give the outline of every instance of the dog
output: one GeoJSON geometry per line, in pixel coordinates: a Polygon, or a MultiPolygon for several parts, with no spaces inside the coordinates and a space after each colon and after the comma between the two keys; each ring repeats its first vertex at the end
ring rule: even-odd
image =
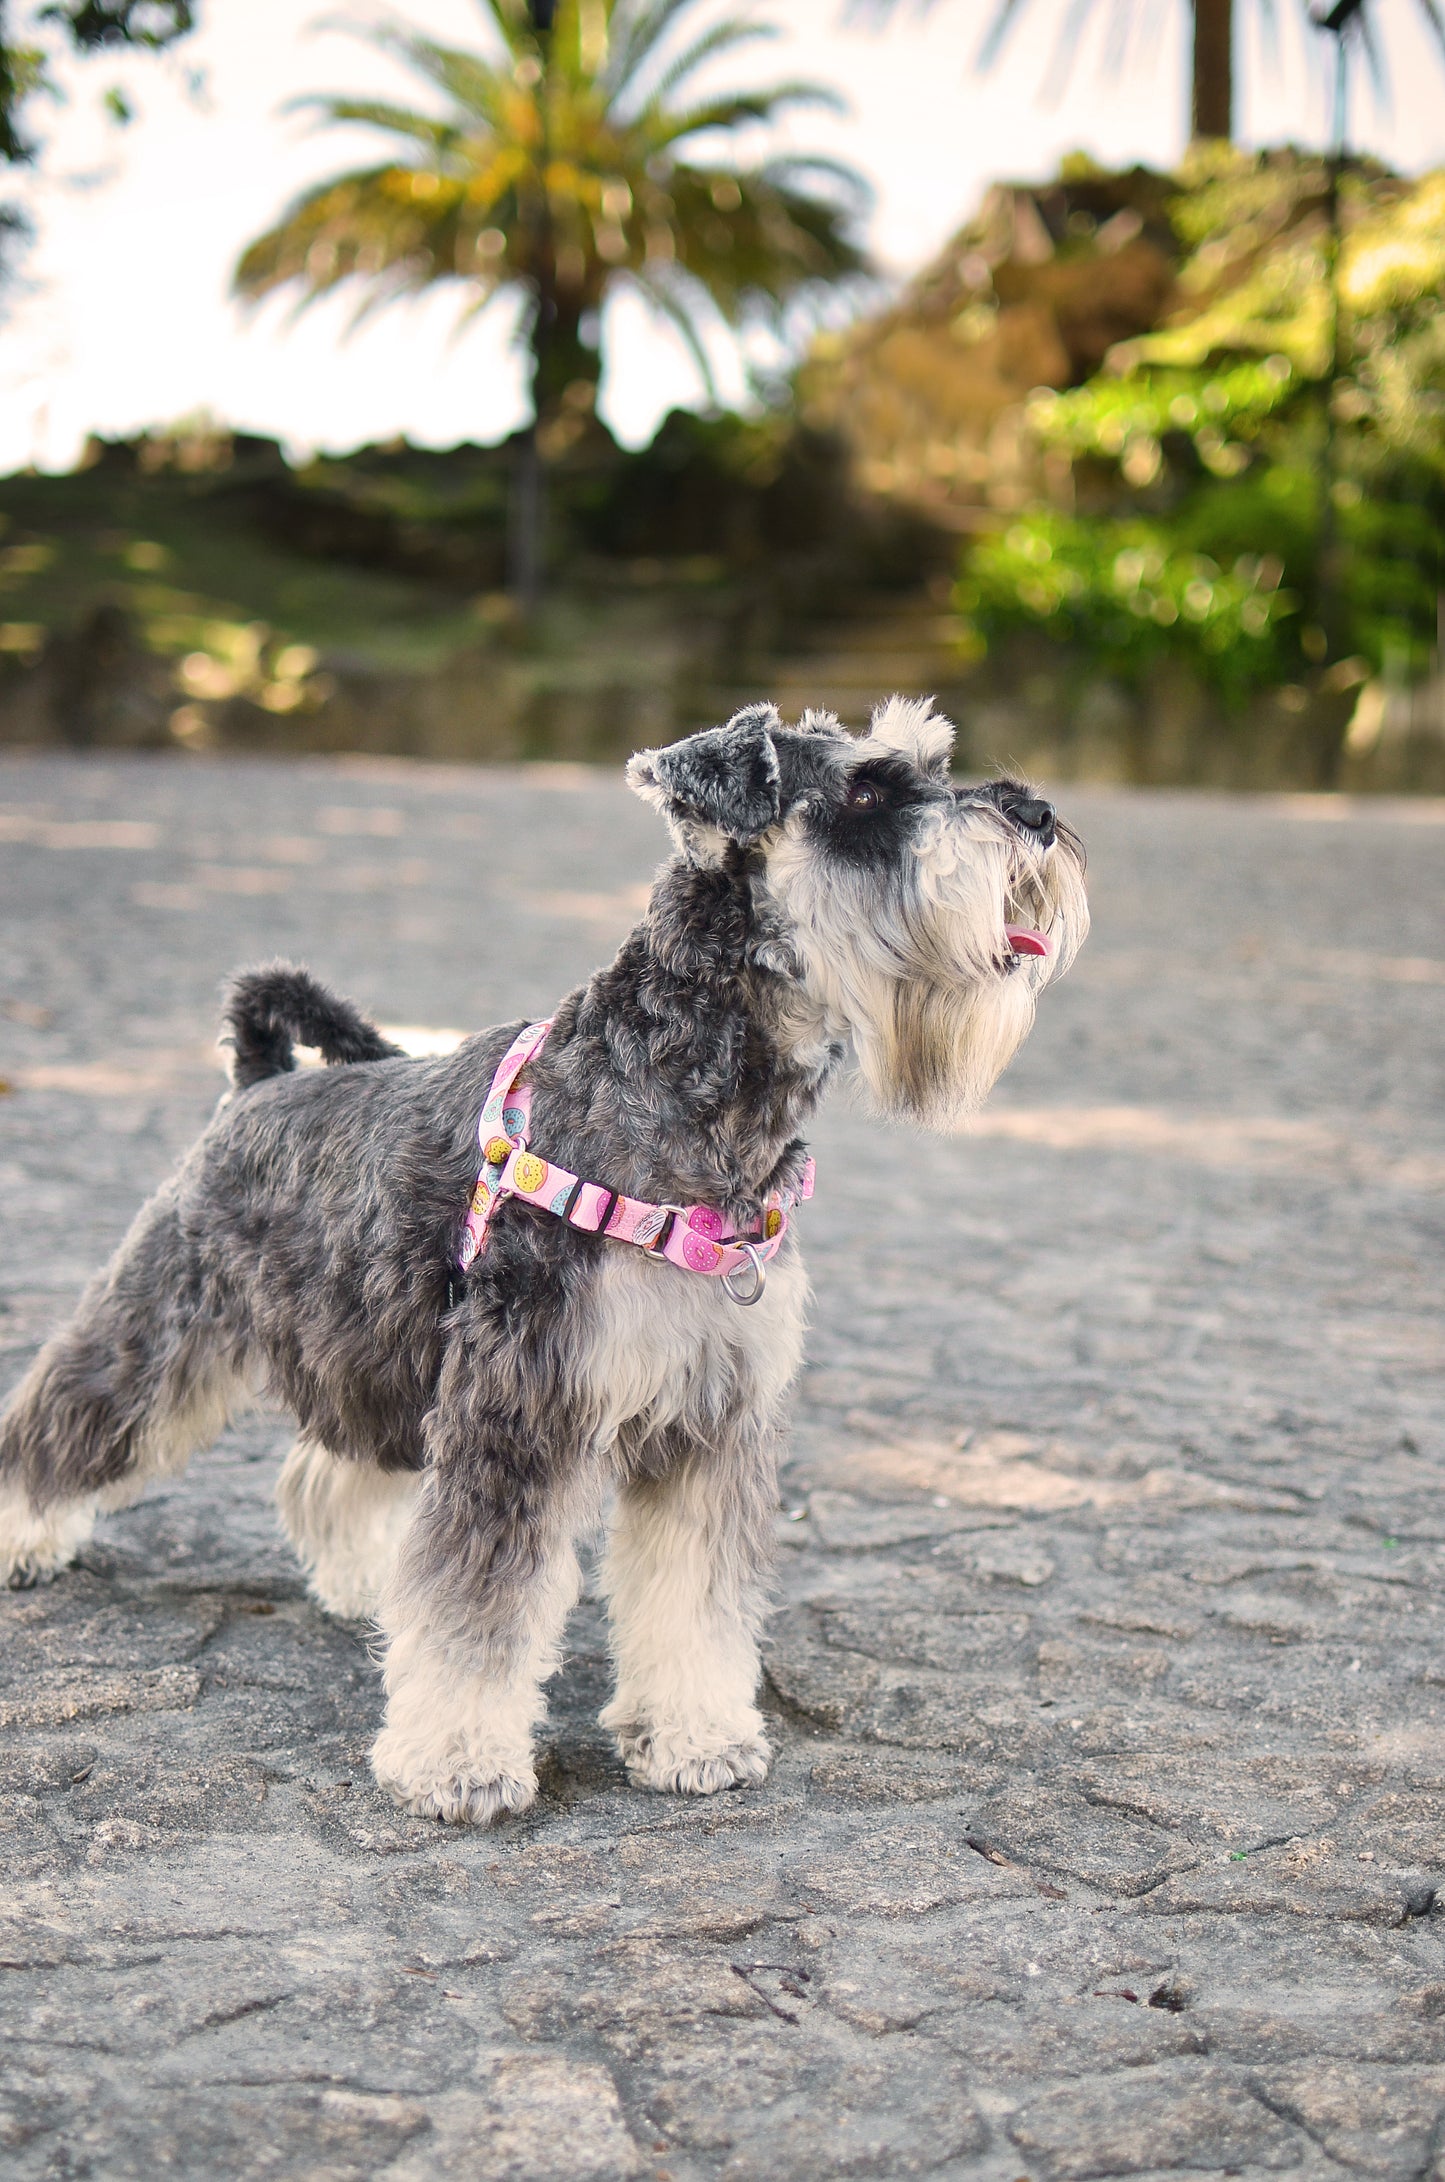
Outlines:
{"type": "Polygon", "coordinates": [[[769,704],[629,761],[628,783],[666,818],[676,846],[621,952],[541,1023],[484,1030],[444,1058],[409,1059],[348,1004],[284,964],[239,976],[227,999],[232,1085],[207,1129],[26,1375],[0,1424],[0,1567],[15,1585],[46,1578],[76,1556],[97,1518],[181,1467],[249,1397],[280,1398],[300,1427],[277,1486],[280,1509],[318,1602],[338,1616],[376,1617],[384,1637],[385,1719],[371,1755],[377,1780],[417,1814],[478,1825],[527,1808],[537,1789],[532,1746],[580,1577],[576,1544],[600,1526],[616,1688],[602,1717],[635,1784],[696,1795],[763,1781],[772,1758],[757,1700],[784,1405],[801,1358],[807,1287],[789,1215],[808,1184],[802,1126],[851,1052],[880,1112],[945,1126],[980,1101],[1029,1031],[1041,988],[1069,965],[1088,929],[1082,846],[1041,795],[1014,779],[961,788],[948,775],[953,730],[928,701],[892,698],[858,737],[819,711],[788,727],[769,704]],[[318,1047],[328,1066],[296,1070],[294,1043],[318,1047]]]}

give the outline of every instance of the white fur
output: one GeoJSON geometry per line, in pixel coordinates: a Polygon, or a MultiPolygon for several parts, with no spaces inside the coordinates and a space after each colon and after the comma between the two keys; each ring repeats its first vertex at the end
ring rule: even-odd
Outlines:
{"type": "Polygon", "coordinates": [[[630,1775],[639,1785],[661,1791],[707,1793],[736,1785],[756,1785],[767,1776],[771,1753],[754,1699],[759,1675],[758,1640],[765,1605],[751,1569],[739,1569],[728,1522],[728,1480],[702,1458],[657,1481],[626,1484],[619,1493],[602,1574],[611,1616],[617,1691],[600,1720],[614,1734],[630,1775]]]}
{"type": "Polygon", "coordinates": [[[413,1473],[384,1471],[370,1463],[340,1460],[319,1445],[301,1438],[290,1450],[277,1482],[276,1496],[282,1521],[307,1575],[310,1593],[326,1611],[343,1618],[368,1618],[375,1615],[413,1509],[418,1481],[413,1473]]]}
{"type": "Polygon", "coordinates": [[[101,1492],[99,1503],[104,1510],[131,1505],[153,1480],[181,1474],[197,1450],[210,1445],[232,1419],[254,1405],[257,1389],[249,1378],[219,1361],[190,1384],[184,1398],[170,1407],[158,1407],[149,1418],[135,1461],[123,1480],[101,1492]]]}
{"type": "Polygon", "coordinates": [[[754,1406],[772,1406],[786,1390],[799,1366],[807,1298],[806,1277],[797,1256],[788,1255],[768,1267],[764,1296],[756,1306],[741,1308],[725,1293],[721,1279],[689,1273],[637,1250],[617,1248],[604,1257],[592,1301],[588,1343],[579,1367],[582,1382],[592,1395],[599,1445],[610,1447],[623,1423],[644,1416],[652,1429],[680,1422],[709,1439],[733,1396],[740,1396],[754,1406]]]}
{"type": "Polygon", "coordinates": [[[869,730],[871,740],[908,756],[923,772],[937,776],[945,774],[956,734],[952,723],[934,710],[935,700],[932,696],[911,699],[895,694],[874,710],[869,730]]]}
{"type": "MultiPolygon", "coordinates": [[[[765,882],[775,906],[791,930],[805,986],[797,1007],[799,1038],[851,1039],[862,1076],[880,1110],[944,1126],[979,1105],[1032,1026],[1038,993],[1069,966],[1089,927],[1084,891],[1072,858],[1030,846],[991,802],[962,799],[928,808],[919,819],[912,866],[889,903],[880,906],[876,875],[817,858],[803,810],[790,815],[770,841],[765,882]],[[1013,957],[1005,929],[1010,922],[1034,923],[1053,940],[1049,958],[1013,957]]],[[[903,700],[891,701],[889,732],[902,736],[903,700]]]]}
{"type": "Polygon", "coordinates": [[[19,1588],[51,1576],[74,1560],[91,1537],[99,1506],[97,1495],[55,1504],[36,1512],[19,1481],[0,1486],[0,1580],[19,1588]]]}
{"type": "Polygon", "coordinates": [[[731,1446],[720,1448],[711,1475],[705,1463],[726,1418],[743,1419],[755,1498],[770,1529],[776,1477],[765,1427],[775,1416],[800,1360],[807,1282],[796,1258],[772,1265],[762,1302],[743,1310],[710,1280],[620,1247],[603,1258],[595,1291],[591,1338],[578,1372],[594,1418],[589,1449],[579,1450],[578,1482],[541,1574],[525,1591],[526,1625],[480,1654],[442,1640],[427,1618],[427,1597],[398,1569],[378,1616],[388,1636],[386,1724],[372,1754],[378,1780],[414,1811],[456,1822],[480,1822],[526,1808],[536,1792],[532,1739],[546,1712],[542,1686],[559,1664],[562,1629],[580,1581],[573,1542],[596,1524],[624,1426],[650,1433],[680,1426],[702,1451],[665,1480],[622,1483],[605,1578],[612,1602],[619,1689],[604,1715],[635,1778],[648,1787],[704,1792],[765,1777],[769,1754],[754,1701],[763,1601],[727,1507],[741,1488],[731,1446]]]}
{"type": "MultiPolygon", "coordinates": [[[[121,1479],[102,1490],[54,1500],[37,1510],[18,1478],[0,1484],[0,1583],[19,1588],[46,1579],[72,1563],[92,1537],[98,1514],[132,1505],[152,1481],[180,1473],[198,1447],[210,1444],[230,1418],[253,1399],[250,1384],[226,1367],[217,1367],[189,1389],[183,1403],[153,1415],[139,1443],[136,1459],[121,1479]]],[[[47,1359],[43,1350],[27,1378],[39,1372],[47,1359]]],[[[17,1402],[24,1397],[26,1381],[13,1397],[17,1402]]]]}
{"type": "Polygon", "coordinates": [[[529,1622],[512,1654],[481,1665],[438,1642],[425,1621],[425,1594],[392,1581],[379,1614],[388,1638],[384,1683],[387,1699],[385,1723],[371,1754],[377,1782],[418,1814],[454,1823],[482,1824],[527,1809],[537,1793],[532,1739],[546,1712],[543,1685],[560,1664],[562,1631],[581,1579],[570,1535],[555,1544],[546,1567],[527,1589],[529,1622]]]}
{"type": "Polygon", "coordinates": [[[655,1430],[678,1425],[697,1451],[660,1476],[622,1479],[601,1578],[611,1613],[617,1691],[600,1719],[613,1732],[633,1780],[651,1789],[700,1793],[763,1780],[771,1757],[754,1700],[759,1676],[758,1641],[765,1604],[759,1580],[777,1496],[772,1428],[801,1359],[808,1286],[799,1260],[774,1263],[760,1304],[740,1310],[713,1280],[678,1276],[646,1259],[618,1263],[604,1284],[593,1346],[601,1385],[615,1395],[624,1358],[628,1409],[655,1430]]]}

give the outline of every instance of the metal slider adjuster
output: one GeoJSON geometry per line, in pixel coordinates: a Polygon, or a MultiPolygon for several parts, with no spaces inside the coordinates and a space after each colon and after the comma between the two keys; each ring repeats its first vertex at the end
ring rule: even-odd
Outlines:
{"type": "Polygon", "coordinates": [[[658,1208],[666,1215],[656,1234],[644,1247],[644,1254],[661,1258],[665,1255],[666,1248],[679,1218],[685,1218],[684,1207],[665,1204],[658,1208]]]}
{"type": "Polygon", "coordinates": [[[737,1241],[736,1246],[740,1248],[750,1261],[756,1283],[748,1294],[740,1294],[732,1285],[741,1269],[735,1268],[730,1272],[721,1276],[722,1285],[731,1299],[742,1307],[751,1306],[760,1300],[766,1284],[767,1268],[756,1246],[751,1242],[737,1241]]]}

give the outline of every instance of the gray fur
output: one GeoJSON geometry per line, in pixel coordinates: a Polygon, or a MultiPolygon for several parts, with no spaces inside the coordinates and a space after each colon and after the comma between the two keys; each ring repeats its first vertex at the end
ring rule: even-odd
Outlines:
{"type": "Polygon", "coordinates": [[[233,1049],[231,1079],[239,1089],[294,1068],[294,1040],[318,1049],[328,1064],[351,1063],[399,1056],[402,1049],[380,1035],[351,1004],[331,994],[306,972],[280,962],[236,977],[230,988],[223,1020],[222,1041],[233,1049]]]}
{"type": "Polygon", "coordinates": [[[756,705],[736,714],[726,727],[701,732],[668,749],[640,754],[628,763],[628,783],[682,823],[710,825],[735,842],[756,841],[782,814],[781,780],[777,744],[782,723],[774,705],[756,705]]]}
{"type": "MultiPolygon", "coordinates": [[[[505,1205],[466,1280],[450,1278],[478,1160],[476,1116],[517,1023],[482,1032],[445,1059],[409,1060],[304,973],[278,965],[237,979],[226,1002],[237,1088],[23,1381],[0,1425],[0,1554],[21,1582],[58,1566],[96,1506],[114,1505],[211,1436],[248,1388],[264,1389],[295,1413],[304,1440],[336,1460],[419,1477],[383,1606],[391,1703],[377,1770],[416,1810],[483,1819],[529,1800],[528,1709],[551,1662],[574,1576],[573,1541],[617,1492],[608,1582],[618,1623],[619,1695],[608,1717],[631,1769],[647,1785],[705,1789],[760,1778],[768,1755],[752,1700],[783,1406],[801,1338],[803,1286],[790,1233],[758,1312],[741,1312],[710,1282],[516,1204],[505,1205]],[[647,1627],[666,1602],[696,1671],[651,1660],[647,1627]],[[466,1728],[426,1726],[451,1685],[475,1693],[466,1728]],[[697,1571],[696,1610],[667,1586],[677,1556],[697,1571]],[[292,1074],[293,1036],[342,1065],[292,1074]]],[[[1001,920],[1014,895],[1058,935],[1060,965],[1084,936],[1081,858],[1066,829],[1044,842],[1031,792],[1015,782],[957,791],[939,773],[937,719],[893,701],[873,738],[853,739],[825,714],[786,729],[771,706],[632,762],[628,779],[664,810],[680,844],[618,957],[557,1006],[551,1038],[531,1068],[534,1149],[626,1195],[752,1217],[770,1190],[798,1179],[806,1120],[853,1041],[882,1101],[933,1114],[1008,1058],[1046,973],[1009,955],[1001,920]]]]}

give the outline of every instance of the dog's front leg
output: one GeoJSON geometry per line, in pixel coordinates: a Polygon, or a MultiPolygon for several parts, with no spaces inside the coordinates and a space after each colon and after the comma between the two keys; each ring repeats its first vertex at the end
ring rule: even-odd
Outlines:
{"type": "Polygon", "coordinates": [[[371,1754],[378,1782],[417,1813],[455,1823],[483,1824],[529,1807],[537,1791],[532,1738],[545,1713],[544,1683],[557,1667],[564,1621],[580,1585],[575,1549],[577,1497],[496,1447],[486,1445],[463,1461],[436,1461],[421,1484],[414,1516],[378,1616],[387,1638],[385,1723],[371,1754]]]}
{"type": "Polygon", "coordinates": [[[619,1492],[602,1575],[611,1615],[617,1693],[602,1714],[635,1783],[658,1791],[707,1794],[729,1787],[756,1785],[765,1780],[772,1757],[755,1700],[760,1669],[758,1643],[767,1602],[766,1578],[772,1555],[777,1465],[776,1439],[765,1419],[736,1419],[714,1445],[681,1447],[662,1473],[625,1484],[619,1492]]]}

